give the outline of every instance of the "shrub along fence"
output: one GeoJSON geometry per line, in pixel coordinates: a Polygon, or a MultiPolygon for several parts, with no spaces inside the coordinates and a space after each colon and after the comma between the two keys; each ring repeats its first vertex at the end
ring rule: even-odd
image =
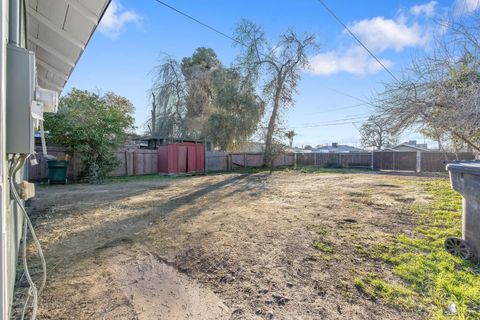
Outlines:
{"type": "MultiPolygon", "coordinates": [[[[121,164],[108,175],[113,177],[120,176],[125,176],[144,175],[158,173],[158,154],[157,150],[138,149],[129,149],[127,150],[120,150],[114,153],[121,164]]],[[[48,168],[47,161],[41,152],[41,148],[35,148],[37,153],[34,158],[37,160],[38,165],[32,165],[31,161],[28,161],[27,169],[29,181],[34,181],[36,182],[48,180],[48,168]]],[[[67,172],[69,181],[75,181],[79,175],[81,170],[81,155],[75,152],[73,155],[69,154],[69,167],[67,172]]],[[[48,154],[56,157],[59,159],[66,159],[67,153],[65,148],[53,146],[48,148],[48,154]]]]}
{"type": "MultiPolygon", "coordinates": [[[[440,172],[445,171],[445,163],[454,160],[470,160],[475,159],[474,154],[465,152],[459,153],[428,152],[378,151],[380,152],[362,153],[289,153],[277,155],[274,159],[274,167],[293,166],[340,166],[346,168],[369,168],[377,170],[409,171],[418,172],[440,172]]],[[[115,154],[121,163],[109,176],[130,176],[160,173],[159,150],[136,149],[118,150],[115,154]]],[[[262,166],[263,158],[263,153],[235,153],[211,151],[206,152],[205,167],[206,172],[228,171],[245,168],[258,168],[262,166]]],[[[28,161],[28,176],[30,181],[46,181],[48,177],[47,161],[41,153],[41,148],[38,148],[36,158],[39,165],[33,165],[28,161]]],[[[69,159],[68,179],[74,182],[81,169],[81,155],[76,153],[69,159]]],[[[48,147],[48,153],[60,159],[65,159],[66,153],[64,147],[48,147]]]]}

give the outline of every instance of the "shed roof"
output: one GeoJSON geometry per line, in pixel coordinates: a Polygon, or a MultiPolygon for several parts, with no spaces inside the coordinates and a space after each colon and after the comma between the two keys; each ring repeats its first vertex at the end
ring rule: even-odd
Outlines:
{"type": "Polygon", "coordinates": [[[38,84],[44,88],[56,91],[60,93],[64,87],[78,61],[107,8],[112,0],[27,0],[26,10],[27,16],[27,26],[26,47],[30,50],[35,52],[38,84]]]}

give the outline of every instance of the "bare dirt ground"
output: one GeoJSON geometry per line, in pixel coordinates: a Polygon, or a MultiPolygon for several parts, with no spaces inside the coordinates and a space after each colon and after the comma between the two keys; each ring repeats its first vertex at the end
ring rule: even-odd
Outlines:
{"type": "Polygon", "coordinates": [[[407,206],[417,201],[428,201],[418,181],[429,178],[366,173],[332,174],[302,173],[298,171],[250,174],[227,174],[177,179],[151,179],[101,185],[77,185],[40,187],[31,205],[34,222],[48,262],[48,284],[40,300],[39,319],[418,319],[423,317],[378,301],[372,301],[356,289],[353,280],[357,275],[372,271],[381,272],[384,267],[362,255],[361,251],[396,234],[413,232],[415,221],[407,206]]]}

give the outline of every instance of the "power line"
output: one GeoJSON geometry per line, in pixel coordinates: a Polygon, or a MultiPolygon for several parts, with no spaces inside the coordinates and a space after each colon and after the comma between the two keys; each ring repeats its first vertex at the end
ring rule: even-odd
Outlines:
{"type": "MultiPolygon", "coordinates": [[[[152,0],[159,4],[164,6],[169,9],[195,22],[212,31],[238,44],[244,47],[248,48],[250,47],[246,44],[218,29],[186,13],[168,4],[161,0],[152,0]]],[[[269,58],[276,63],[279,63],[275,58],[271,57],[269,57],[265,54],[260,53],[260,56],[267,57],[269,58]]]]}
{"type": "Polygon", "coordinates": [[[353,125],[357,123],[361,123],[361,121],[350,121],[346,122],[332,123],[315,125],[299,127],[294,127],[294,129],[314,128],[321,127],[336,126],[349,125],[353,125]]]}
{"type": "Polygon", "coordinates": [[[350,29],[326,4],[324,0],[318,0],[325,9],[335,18],[338,23],[342,25],[345,30],[367,51],[376,61],[384,70],[388,72],[393,79],[398,82],[400,82],[396,76],[383,64],[379,58],[377,58],[375,54],[366,47],[366,46],[350,29]]]}
{"type": "Polygon", "coordinates": [[[348,119],[349,118],[343,119],[339,119],[338,121],[324,122],[314,123],[298,126],[292,127],[295,129],[312,128],[316,127],[333,126],[359,123],[369,118],[369,116],[365,116],[363,117],[359,117],[348,119]]]}
{"type": "Polygon", "coordinates": [[[367,118],[371,115],[365,114],[356,114],[358,115],[353,115],[347,116],[343,118],[328,120],[323,121],[306,123],[295,125],[293,126],[305,126],[330,123],[340,122],[352,120],[355,120],[367,118]]]}
{"type": "Polygon", "coordinates": [[[369,105],[369,103],[360,103],[362,104],[348,105],[350,106],[340,107],[327,109],[320,111],[311,113],[307,113],[304,115],[311,115],[328,113],[329,112],[343,110],[355,108],[363,106],[369,105]]]}
{"type": "Polygon", "coordinates": [[[353,99],[363,103],[366,105],[367,105],[377,108],[375,107],[379,107],[378,106],[361,98],[357,97],[347,93],[341,91],[333,88],[327,88],[337,93],[353,99]]]}
{"type": "Polygon", "coordinates": [[[193,21],[215,32],[220,35],[233,41],[243,46],[247,46],[245,44],[232,37],[218,29],[209,25],[186,13],[160,0],[153,0],[160,4],[164,6],[193,21]]]}
{"type": "MultiPolygon", "coordinates": [[[[179,14],[191,20],[216,33],[242,46],[247,47],[247,45],[229,35],[214,27],[168,4],[161,0],[154,0],[154,1],[179,14]]],[[[337,21],[343,25],[343,26],[364,48],[392,77],[398,81],[395,77],[377,57],[363,44],[335,14],[334,12],[330,10],[322,0],[319,0],[324,7],[334,16],[337,21]]],[[[355,117],[353,118],[349,118],[339,119],[327,122],[313,123],[312,125],[304,126],[302,128],[339,125],[355,123],[356,122],[340,122],[343,121],[350,120],[365,119],[369,117],[355,117]]],[[[323,113],[333,111],[348,109],[365,105],[372,105],[372,104],[358,98],[354,98],[362,102],[363,103],[355,105],[339,108],[335,108],[329,109],[317,113],[323,113]]]]}

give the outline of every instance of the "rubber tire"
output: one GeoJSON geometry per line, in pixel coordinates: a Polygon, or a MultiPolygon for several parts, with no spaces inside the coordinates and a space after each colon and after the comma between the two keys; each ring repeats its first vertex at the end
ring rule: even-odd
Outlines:
{"type": "Polygon", "coordinates": [[[460,258],[465,261],[470,260],[474,260],[474,252],[472,246],[467,242],[463,239],[456,237],[450,237],[445,240],[444,245],[445,250],[449,253],[460,258]]]}

